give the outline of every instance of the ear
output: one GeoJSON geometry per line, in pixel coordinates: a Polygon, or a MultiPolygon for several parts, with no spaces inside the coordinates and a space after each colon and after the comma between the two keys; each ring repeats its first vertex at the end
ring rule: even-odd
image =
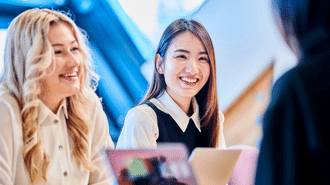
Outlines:
{"type": "Polygon", "coordinates": [[[159,74],[164,74],[163,65],[163,58],[159,55],[161,54],[157,54],[156,57],[156,68],[159,74]]]}

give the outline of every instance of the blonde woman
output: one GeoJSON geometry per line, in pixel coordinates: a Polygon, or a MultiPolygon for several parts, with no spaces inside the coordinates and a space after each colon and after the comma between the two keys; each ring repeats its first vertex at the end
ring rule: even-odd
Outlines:
{"type": "Polygon", "coordinates": [[[68,16],[60,12],[46,9],[31,9],[22,13],[12,21],[8,29],[4,55],[4,72],[1,77],[0,92],[0,184],[15,184],[19,185],[34,184],[111,184],[112,182],[106,166],[103,161],[100,151],[105,148],[114,149],[114,144],[109,134],[108,122],[100,101],[94,92],[97,84],[97,76],[88,68],[90,59],[86,45],[87,41],[85,36],[68,16]]]}

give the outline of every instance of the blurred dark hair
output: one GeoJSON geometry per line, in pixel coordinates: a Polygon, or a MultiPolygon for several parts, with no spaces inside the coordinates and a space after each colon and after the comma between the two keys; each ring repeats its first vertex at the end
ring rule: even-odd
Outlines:
{"type": "Polygon", "coordinates": [[[330,45],[328,40],[330,39],[330,16],[329,12],[330,8],[330,0],[272,0],[272,6],[275,13],[275,18],[280,18],[283,27],[284,35],[285,40],[292,49],[292,46],[290,46],[290,37],[295,36],[298,43],[304,54],[310,47],[312,41],[313,43],[320,42],[328,42],[327,45],[330,45]]]}

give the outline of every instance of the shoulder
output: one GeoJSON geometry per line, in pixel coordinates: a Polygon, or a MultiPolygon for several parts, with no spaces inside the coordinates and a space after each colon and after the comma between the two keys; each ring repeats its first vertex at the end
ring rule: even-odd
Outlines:
{"type": "Polygon", "coordinates": [[[1,84],[0,87],[0,106],[1,114],[3,114],[3,116],[15,115],[19,117],[20,117],[20,109],[17,101],[15,97],[14,99],[14,96],[12,96],[6,87],[1,84]],[[10,114],[4,114],[4,110],[5,111],[10,114]]]}
{"type": "Polygon", "coordinates": [[[128,111],[127,116],[126,114],[124,126],[127,129],[140,130],[147,130],[151,129],[154,130],[158,128],[157,120],[157,116],[153,109],[147,105],[146,104],[142,104],[135,107],[128,111]]]}
{"type": "Polygon", "coordinates": [[[17,101],[1,83],[0,88],[0,129],[0,135],[7,139],[12,138],[10,137],[15,137],[14,141],[17,142],[21,141],[22,137],[21,132],[22,134],[22,128],[20,108],[19,107],[17,101]]]}
{"type": "Polygon", "coordinates": [[[86,91],[85,94],[86,99],[87,97],[88,102],[88,106],[89,112],[93,113],[91,114],[94,115],[98,112],[102,112],[103,111],[102,98],[98,97],[98,95],[93,91],[86,91]]]}
{"type": "Polygon", "coordinates": [[[98,104],[102,102],[102,99],[99,97],[98,96],[94,91],[86,91],[85,94],[86,97],[89,101],[91,105],[93,105],[98,104]]]}
{"type": "Polygon", "coordinates": [[[139,120],[157,119],[156,113],[154,111],[149,105],[145,104],[141,104],[129,110],[126,116],[126,119],[130,119],[130,118],[134,119],[139,120]]]}
{"type": "Polygon", "coordinates": [[[274,101],[278,101],[287,97],[291,96],[295,96],[295,95],[299,90],[304,82],[302,81],[304,74],[304,68],[302,68],[298,66],[288,71],[284,74],[274,83],[271,94],[271,100],[274,101]]]}
{"type": "Polygon", "coordinates": [[[224,115],[219,109],[219,123],[222,124],[224,123],[225,119],[224,115]]]}
{"type": "Polygon", "coordinates": [[[17,122],[19,117],[20,117],[20,113],[18,107],[14,104],[10,102],[10,98],[6,97],[0,96],[0,115],[1,119],[0,122],[1,128],[8,128],[8,127],[12,128],[12,124],[15,122],[17,122]]]}
{"type": "Polygon", "coordinates": [[[298,90],[301,91],[301,89],[308,90],[306,89],[312,90],[319,87],[323,87],[325,85],[330,85],[330,75],[327,74],[330,69],[329,61],[326,60],[324,61],[307,62],[305,63],[299,64],[290,70],[285,73],[278,79],[274,85],[273,89],[273,93],[280,94],[284,94],[289,91],[294,91],[298,90]]]}

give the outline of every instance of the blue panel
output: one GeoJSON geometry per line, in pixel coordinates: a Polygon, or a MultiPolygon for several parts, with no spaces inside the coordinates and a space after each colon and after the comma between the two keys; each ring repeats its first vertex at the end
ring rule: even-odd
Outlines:
{"type": "Polygon", "coordinates": [[[0,0],[0,3],[7,4],[15,6],[25,6],[30,7],[41,6],[45,6],[45,5],[50,7],[53,6],[59,6],[63,5],[66,1],[67,0],[27,0],[0,0]]]}
{"type": "Polygon", "coordinates": [[[79,26],[87,31],[90,41],[92,41],[102,54],[110,67],[116,75],[126,91],[136,105],[141,99],[142,99],[147,88],[147,81],[140,71],[140,67],[145,61],[136,46],[128,35],[112,9],[106,0],[102,1],[95,1],[94,5],[95,7],[92,11],[87,14],[82,14],[76,15],[77,20],[76,21],[79,26]]]}
{"type": "Polygon", "coordinates": [[[118,18],[128,34],[145,60],[149,60],[153,58],[154,56],[154,51],[146,40],[141,32],[127,15],[117,0],[108,0],[108,2],[112,8],[114,12],[118,18]]]}
{"type": "Polygon", "coordinates": [[[12,20],[12,18],[6,17],[0,17],[0,29],[7,29],[9,27],[10,23],[12,20]]]}
{"type": "Polygon", "coordinates": [[[117,126],[122,127],[126,113],[130,109],[135,105],[132,100],[121,83],[117,76],[108,64],[108,62],[104,60],[104,57],[100,53],[96,47],[93,47],[93,58],[95,62],[95,71],[100,75],[99,88],[98,94],[103,98],[105,108],[108,109],[110,116],[114,122],[120,124],[117,126]]]}

